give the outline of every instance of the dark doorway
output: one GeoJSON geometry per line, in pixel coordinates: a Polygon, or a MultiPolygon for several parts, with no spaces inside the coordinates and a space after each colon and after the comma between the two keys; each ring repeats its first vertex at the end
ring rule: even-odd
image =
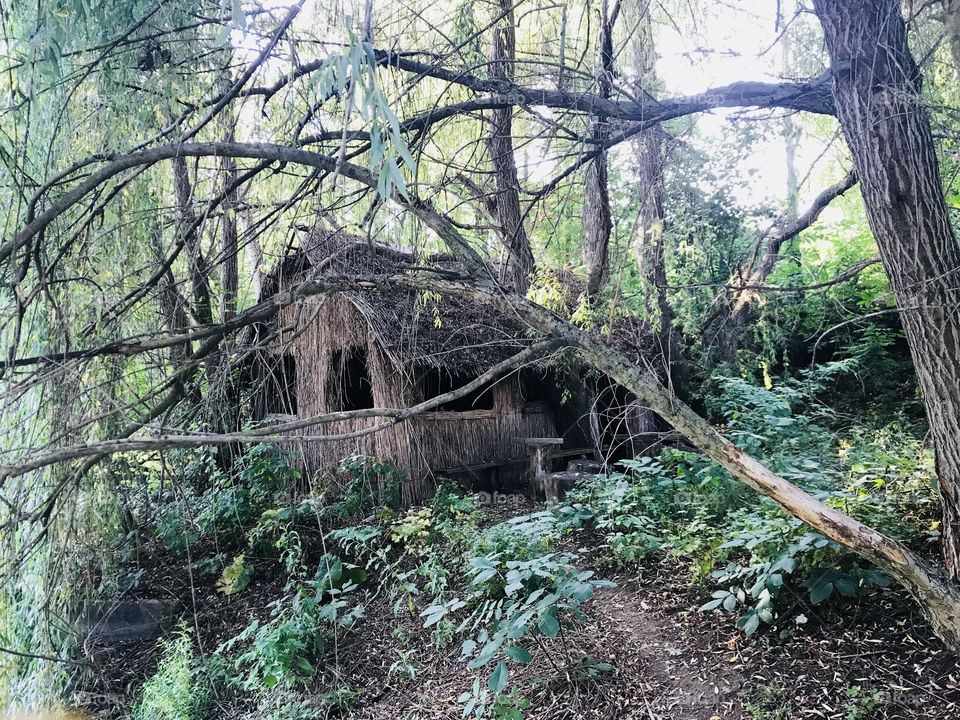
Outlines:
{"type": "Polygon", "coordinates": [[[339,410],[357,410],[374,408],[374,402],[367,360],[367,350],[358,346],[334,351],[331,362],[331,384],[329,396],[333,399],[333,408],[339,410]]]}
{"type": "Polygon", "coordinates": [[[563,403],[563,389],[562,384],[556,373],[552,369],[524,368],[519,371],[519,381],[522,400],[525,404],[538,403],[552,407],[563,403]]]}
{"type": "MultiPolygon", "coordinates": [[[[462,388],[474,380],[475,376],[452,373],[439,368],[430,370],[422,376],[422,385],[424,393],[424,399],[428,400],[462,388]]],[[[489,385],[472,391],[461,397],[445,403],[437,408],[438,411],[463,412],[474,410],[492,410],[494,406],[493,390],[489,385]]]]}

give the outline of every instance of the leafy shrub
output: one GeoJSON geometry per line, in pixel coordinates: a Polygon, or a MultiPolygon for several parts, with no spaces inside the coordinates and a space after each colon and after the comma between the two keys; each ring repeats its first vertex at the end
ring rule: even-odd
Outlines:
{"type": "Polygon", "coordinates": [[[156,536],[168,551],[183,555],[188,548],[205,538],[217,537],[219,541],[228,543],[243,541],[244,529],[250,526],[263,510],[275,501],[277,494],[294,488],[299,478],[299,472],[287,464],[287,454],[274,445],[259,444],[250,447],[240,459],[233,475],[227,475],[217,470],[209,454],[186,456],[186,464],[179,469],[182,481],[176,494],[161,499],[154,511],[156,536]]]}
{"type": "Polygon", "coordinates": [[[225,595],[232,595],[240,592],[246,588],[250,581],[252,574],[252,569],[246,564],[244,555],[239,555],[234,558],[233,562],[224,569],[217,583],[217,589],[225,595]]]}
{"type": "Polygon", "coordinates": [[[360,697],[359,692],[348,687],[344,686],[327,692],[323,694],[322,699],[324,705],[328,710],[328,715],[331,711],[338,712],[344,712],[354,707],[358,704],[360,697]]]}
{"type": "Polygon", "coordinates": [[[568,496],[569,508],[561,511],[566,524],[576,526],[589,521],[597,531],[602,534],[611,553],[610,558],[613,563],[622,565],[635,563],[651,551],[660,547],[661,541],[656,532],[656,523],[648,514],[654,503],[654,497],[643,482],[637,482],[641,478],[661,478],[664,471],[663,465],[648,458],[644,458],[634,461],[626,461],[620,464],[624,471],[594,478],[587,481],[575,492],[568,496]]]}
{"type": "Polygon", "coordinates": [[[181,625],[172,639],[163,642],[163,654],[156,670],[144,684],[141,698],[132,712],[133,720],[194,720],[201,717],[207,702],[207,686],[198,680],[198,664],[194,652],[192,639],[186,626],[181,625]]]}
{"type": "Polygon", "coordinates": [[[531,703],[527,698],[510,693],[505,693],[497,696],[492,706],[491,711],[492,717],[498,720],[523,720],[524,715],[523,712],[531,707],[531,703]]]}
{"type": "Polygon", "coordinates": [[[293,489],[300,476],[299,471],[289,466],[286,461],[288,454],[273,444],[258,444],[249,448],[239,461],[239,472],[205,491],[199,502],[201,510],[197,517],[197,523],[206,535],[246,527],[267,506],[271,503],[278,492],[293,489]]]}
{"type": "Polygon", "coordinates": [[[510,553],[517,550],[524,557],[551,536],[556,523],[547,513],[519,518],[509,525],[499,526],[484,534],[486,545],[500,547],[501,553],[468,557],[467,574],[470,580],[469,593],[463,598],[456,597],[430,606],[422,614],[425,628],[438,625],[461,610],[467,611],[456,630],[460,634],[468,633],[460,652],[472,671],[496,663],[485,685],[476,678],[472,690],[461,695],[460,701],[464,706],[464,716],[472,714],[479,718],[489,710],[497,716],[514,718],[521,709],[513,703],[499,700],[509,681],[508,661],[525,664],[532,660],[531,653],[520,644],[524,637],[533,635],[556,639],[564,625],[584,616],[580,606],[600,587],[613,587],[612,583],[595,579],[593,571],[581,571],[575,566],[575,555],[544,552],[520,559],[510,553]]]}
{"type": "Polygon", "coordinates": [[[337,470],[340,475],[347,476],[347,485],[342,497],[332,508],[343,519],[356,517],[366,510],[379,506],[395,509],[400,506],[400,489],[406,478],[405,471],[389,463],[381,461],[374,457],[358,454],[352,454],[341,461],[337,470]]]}
{"type": "Polygon", "coordinates": [[[199,540],[199,534],[192,524],[180,503],[175,500],[167,504],[163,505],[157,513],[156,526],[156,536],[167,551],[178,555],[186,553],[187,549],[199,540]]]}
{"type": "Polygon", "coordinates": [[[235,659],[235,666],[240,675],[236,682],[245,690],[264,690],[279,686],[289,687],[311,681],[328,642],[337,628],[350,628],[362,615],[362,606],[352,606],[351,595],[366,575],[361,569],[343,564],[337,557],[327,555],[323,557],[313,578],[302,584],[291,584],[285,596],[271,603],[270,619],[263,623],[256,619],[240,633],[219,647],[217,653],[227,653],[237,646],[246,647],[235,659]]]}
{"type": "Polygon", "coordinates": [[[380,528],[374,525],[357,525],[331,530],[326,537],[332,541],[337,543],[345,552],[358,561],[364,561],[373,557],[377,554],[383,534],[380,528]]]}
{"type": "Polygon", "coordinates": [[[889,701],[889,694],[881,690],[867,690],[859,685],[854,685],[845,690],[848,701],[844,704],[845,720],[864,720],[874,716],[875,710],[889,701]]]}
{"type": "Polygon", "coordinates": [[[448,542],[452,551],[465,550],[476,541],[478,533],[477,525],[483,515],[474,498],[464,494],[458,487],[448,480],[444,480],[439,484],[430,504],[433,513],[436,532],[448,542]]]}
{"type": "MultiPolygon", "coordinates": [[[[692,578],[713,587],[712,597],[701,609],[735,612],[746,634],[783,619],[783,600],[789,598],[791,611],[799,607],[793,598],[805,595],[808,603],[819,604],[833,597],[851,597],[864,589],[888,585],[887,577],[852,553],[786,514],[777,505],[734,481],[718,464],[694,453],[666,449],[657,460],[646,458],[621,463],[616,471],[584,481],[555,512],[561,527],[589,526],[604,537],[612,563],[630,565],[658,546],[690,560],[692,578]]],[[[833,414],[810,395],[845,367],[836,362],[806,383],[786,382],[773,389],[754,386],[741,378],[717,378],[708,405],[723,421],[725,431],[740,445],[784,476],[843,511],[904,542],[915,543],[936,539],[939,517],[932,460],[928,449],[899,422],[880,428],[854,427],[841,434],[826,429],[833,414]]]]}
{"type": "Polygon", "coordinates": [[[429,539],[434,522],[432,509],[428,507],[410,509],[406,514],[394,521],[391,527],[389,535],[391,542],[405,549],[409,548],[414,549],[424,547],[429,539]]]}
{"type": "Polygon", "coordinates": [[[713,592],[713,598],[700,609],[705,611],[721,608],[729,612],[740,610],[739,626],[750,636],[762,623],[772,624],[778,616],[776,604],[791,576],[796,575],[807,589],[811,604],[823,603],[835,593],[844,597],[853,597],[865,586],[886,586],[889,581],[883,573],[861,563],[858,558],[824,536],[809,530],[800,521],[787,517],[768,502],[763,502],[764,511],[745,511],[731,518],[729,528],[734,536],[720,547],[736,558],[712,574],[717,583],[727,587],[713,592]]]}
{"type": "Polygon", "coordinates": [[[562,529],[558,524],[556,516],[550,510],[527,515],[519,516],[489,528],[478,535],[469,551],[471,556],[495,556],[519,560],[530,559],[541,555],[552,546],[555,539],[562,529]]]}
{"type": "Polygon", "coordinates": [[[440,482],[430,502],[430,506],[439,522],[475,520],[479,512],[476,500],[472,497],[465,495],[452,481],[444,479],[440,482]]]}

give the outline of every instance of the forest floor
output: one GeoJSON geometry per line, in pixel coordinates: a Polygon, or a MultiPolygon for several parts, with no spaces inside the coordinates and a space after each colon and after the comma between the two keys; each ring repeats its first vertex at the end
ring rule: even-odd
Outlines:
{"type": "MultiPolygon", "coordinates": [[[[617,587],[598,591],[586,606],[587,617],[575,629],[539,646],[533,662],[511,675],[511,686],[532,703],[523,716],[530,719],[582,718],[668,720],[751,720],[906,718],[954,719],[960,716],[960,668],[901,592],[883,589],[856,601],[805,609],[805,622],[747,637],[736,628],[733,615],[698,612],[707,592],[690,584],[688,569],[673,557],[652,555],[628,574],[603,572],[602,554],[579,538],[583,560],[595,564],[617,587]],[[615,669],[590,677],[576,669],[586,655],[615,669]]],[[[314,688],[347,687],[358,693],[357,703],[339,717],[385,720],[395,718],[461,718],[458,696],[472,685],[475,675],[460,658],[459,641],[438,651],[417,611],[397,613],[384,592],[367,599],[364,618],[331,649],[334,661],[319,673],[314,688]],[[398,665],[413,669],[413,679],[396,672],[398,665]]],[[[255,582],[243,592],[226,598],[212,584],[191,585],[179,566],[160,563],[149,569],[137,595],[177,599],[194,611],[187,616],[203,655],[244,628],[252,616],[266,616],[268,604],[279,595],[280,582],[255,582]]],[[[75,694],[76,703],[103,717],[126,717],[141,685],[157,662],[158,653],[153,644],[128,646],[97,655],[97,669],[75,694]]],[[[236,718],[254,711],[250,698],[214,698],[213,717],[236,718]]]]}

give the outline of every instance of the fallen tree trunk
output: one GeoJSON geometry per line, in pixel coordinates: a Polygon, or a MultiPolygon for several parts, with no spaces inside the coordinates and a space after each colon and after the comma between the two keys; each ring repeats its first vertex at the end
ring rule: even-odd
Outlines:
{"type": "Polygon", "coordinates": [[[596,338],[523,298],[513,296],[502,297],[513,310],[540,331],[550,336],[563,338],[585,361],[634,393],[706,455],[719,464],[735,478],[775,502],[786,511],[826,536],[870,561],[891,575],[911,594],[936,634],[956,652],[960,652],[960,590],[942,574],[897,541],[822,502],[773,472],[737,447],[707,421],[673,395],[652,373],[629,362],[625,357],[596,338]]]}

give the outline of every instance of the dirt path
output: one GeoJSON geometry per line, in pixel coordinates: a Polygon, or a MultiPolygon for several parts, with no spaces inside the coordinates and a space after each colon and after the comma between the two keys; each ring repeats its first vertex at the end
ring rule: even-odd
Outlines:
{"type": "Polygon", "coordinates": [[[642,692],[643,708],[633,708],[636,717],[678,720],[708,720],[713,717],[727,718],[740,717],[739,693],[745,682],[732,661],[730,653],[698,647],[686,626],[668,613],[643,601],[641,592],[622,584],[615,588],[597,595],[591,609],[592,622],[613,651],[617,672],[623,680],[637,684],[642,692]]]}

